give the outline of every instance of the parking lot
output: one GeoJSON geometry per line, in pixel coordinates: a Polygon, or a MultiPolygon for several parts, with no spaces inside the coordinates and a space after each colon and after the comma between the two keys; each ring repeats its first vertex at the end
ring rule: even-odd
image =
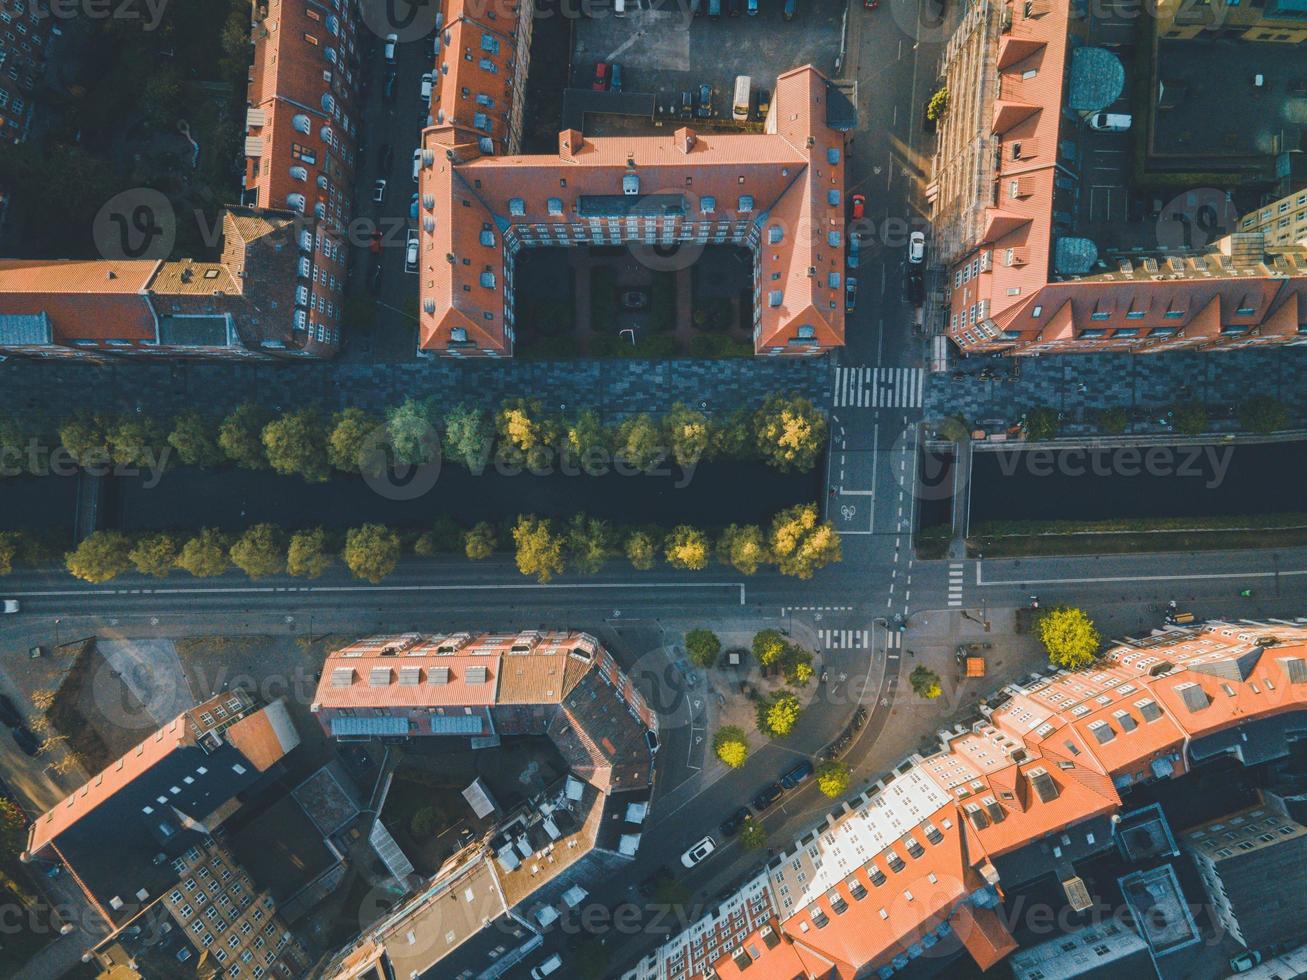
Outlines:
{"type": "MultiPolygon", "coordinates": [[[[708,0],[702,0],[703,15],[694,18],[689,11],[689,0],[658,4],[629,0],[624,17],[613,16],[611,9],[599,9],[575,25],[571,86],[590,89],[594,81],[596,62],[618,64],[623,92],[653,94],[657,106],[655,122],[669,121],[666,107],[679,105],[684,91],[697,100],[700,86],[708,85],[712,118],[730,120],[734,79],[743,74],[753,79],[754,106],[760,89],[773,90],[776,76],[796,66],[811,64],[831,76],[839,52],[843,5],[826,0],[798,0],[795,18],[787,22],[782,15],[783,0],[759,0],[757,15],[746,14],[746,0],[738,0],[738,15],[731,16],[731,0],[720,0],[720,17],[707,16],[708,0]]],[[[648,119],[603,115],[593,112],[586,117],[586,131],[599,135],[650,131],[648,119]]]]}

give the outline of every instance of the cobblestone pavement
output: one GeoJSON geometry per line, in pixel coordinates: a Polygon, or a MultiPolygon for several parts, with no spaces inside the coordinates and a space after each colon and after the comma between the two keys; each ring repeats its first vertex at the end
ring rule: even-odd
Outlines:
{"type": "Polygon", "coordinates": [[[1307,424],[1307,348],[1282,348],[1221,353],[1177,352],[1153,355],[1106,354],[1029,358],[967,358],[956,367],[967,375],[957,380],[951,372],[929,376],[925,393],[926,418],[961,414],[971,423],[1014,423],[1033,407],[1048,406],[1065,413],[1064,434],[1095,431],[1094,411],[1118,406],[1136,412],[1137,419],[1129,431],[1137,433],[1164,431],[1169,427],[1158,424],[1168,407],[1179,401],[1194,400],[1207,404],[1213,430],[1234,427],[1222,417],[1252,395],[1266,394],[1287,405],[1293,423],[1307,424]],[[987,365],[997,374],[997,380],[981,381],[976,375],[987,365]],[[1016,366],[1021,374],[1014,383],[1005,379],[1016,366]]]}
{"type": "Polygon", "coordinates": [[[75,409],[130,411],[139,408],[164,417],[190,407],[220,415],[249,399],[281,411],[316,403],[327,410],[356,405],[375,412],[402,402],[407,395],[434,396],[442,406],[472,401],[490,408],[515,395],[539,397],[547,410],[571,411],[592,407],[611,420],[646,411],[660,413],[678,401],[715,413],[756,406],[771,393],[801,394],[828,408],[830,367],[826,358],[806,360],[733,358],[716,361],[674,360],[660,362],[619,360],[551,362],[433,360],[407,364],[356,364],[300,363],[287,365],[204,363],[73,365],[10,361],[0,366],[0,408],[27,409],[58,414],[75,409]]]}

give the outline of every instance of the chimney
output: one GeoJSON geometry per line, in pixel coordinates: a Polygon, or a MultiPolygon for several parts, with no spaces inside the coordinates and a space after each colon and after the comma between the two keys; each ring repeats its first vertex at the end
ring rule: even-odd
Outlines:
{"type": "Polygon", "coordinates": [[[694,130],[688,127],[681,127],[676,132],[676,144],[679,150],[685,154],[689,154],[698,141],[694,130]]]}
{"type": "Polygon", "coordinates": [[[107,277],[109,280],[113,280],[117,278],[116,273],[111,269],[107,271],[107,277]]]}
{"type": "Polygon", "coordinates": [[[566,160],[574,160],[576,156],[585,145],[582,131],[574,129],[568,129],[560,132],[559,137],[559,157],[566,160]]]}

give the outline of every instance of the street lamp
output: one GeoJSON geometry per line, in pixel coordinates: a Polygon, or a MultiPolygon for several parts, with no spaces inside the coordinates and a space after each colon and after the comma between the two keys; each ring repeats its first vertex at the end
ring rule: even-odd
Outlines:
{"type": "Polygon", "coordinates": [[[56,648],[61,647],[59,629],[61,622],[61,618],[55,618],[54,623],[56,638],[56,648]]]}

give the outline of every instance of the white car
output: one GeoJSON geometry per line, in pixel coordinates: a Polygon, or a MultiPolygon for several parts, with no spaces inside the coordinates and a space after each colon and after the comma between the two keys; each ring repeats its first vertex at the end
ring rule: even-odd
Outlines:
{"type": "Polygon", "coordinates": [[[427,72],[422,75],[420,86],[420,97],[423,102],[429,102],[431,97],[434,79],[434,72],[427,72]]]}
{"type": "Polygon", "coordinates": [[[418,271],[419,257],[420,237],[416,229],[410,229],[409,231],[405,254],[405,272],[416,274],[418,271]]]}
{"type": "Polygon", "coordinates": [[[530,974],[533,980],[542,980],[556,971],[562,966],[562,960],[560,954],[555,953],[538,965],[530,970],[530,974]]]}
{"type": "Polygon", "coordinates": [[[420,147],[414,150],[413,159],[413,165],[412,178],[416,183],[419,179],[420,172],[422,161],[422,151],[420,147]]]}
{"type": "Polygon", "coordinates": [[[374,184],[372,198],[373,202],[379,204],[384,202],[387,184],[386,179],[377,179],[374,184]]]}
{"type": "Polygon", "coordinates": [[[20,610],[20,604],[18,600],[14,599],[4,599],[0,605],[0,613],[5,614],[17,614],[20,610]]]}
{"type": "Polygon", "coordinates": [[[711,836],[707,836],[694,845],[681,856],[681,862],[685,868],[692,868],[714,851],[716,845],[711,836]]]}
{"type": "Polygon", "coordinates": [[[908,259],[910,263],[917,264],[923,262],[925,253],[925,234],[919,231],[915,231],[910,234],[909,241],[908,259]]]}
{"type": "Polygon", "coordinates": [[[384,56],[386,64],[394,64],[396,60],[396,49],[398,41],[398,34],[392,33],[385,37],[384,52],[384,56]]]}
{"type": "Polygon", "coordinates": [[[1110,132],[1125,132],[1129,130],[1133,117],[1129,114],[1118,114],[1102,112],[1090,115],[1086,120],[1089,127],[1097,131],[1110,132]]]}

